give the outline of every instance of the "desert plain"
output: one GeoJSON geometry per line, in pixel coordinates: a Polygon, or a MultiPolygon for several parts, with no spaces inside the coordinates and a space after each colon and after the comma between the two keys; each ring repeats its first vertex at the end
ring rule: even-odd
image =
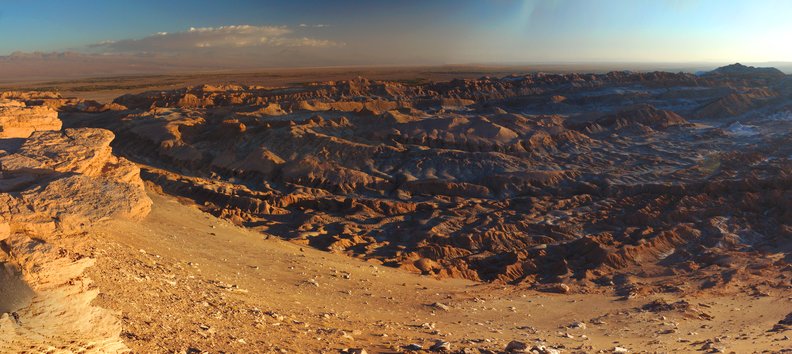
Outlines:
{"type": "Polygon", "coordinates": [[[328,68],[6,80],[0,86],[0,279],[0,351],[12,353],[401,353],[792,353],[792,264],[792,162],[792,77],[776,69],[735,64],[700,73],[577,67],[466,66],[328,68]]]}

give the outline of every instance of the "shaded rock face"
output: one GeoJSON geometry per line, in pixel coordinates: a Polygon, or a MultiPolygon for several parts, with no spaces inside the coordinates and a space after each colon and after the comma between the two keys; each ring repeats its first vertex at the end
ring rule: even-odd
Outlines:
{"type": "Polygon", "coordinates": [[[731,65],[725,66],[712,71],[707,74],[719,74],[736,77],[763,78],[778,78],[786,76],[782,71],[772,67],[760,67],[746,66],[739,63],[736,63],[731,65]]]}
{"type": "Polygon", "coordinates": [[[641,125],[656,129],[664,129],[673,126],[689,126],[692,124],[675,113],[669,111],[659,110],[648,104],[640,104],[638,105],[625,107],[596,120],[597,124],[604,127],[612,127],[617,130],[625,129],[633,125],[641,125]]]}
{"type": "Polygon", "coordinates": [[[135,110],[63,114],[66,125],[100,127],[112,130],[118,137],[112,144],[118,154],[147,165],[141,174],[165,192],[191,198],[209,212],[249,227],[296,242],[434,276],[531,284],[542,290],[612,284],[617,274],[642,271],[645,277],[700,275],[730,261],[737,270],[757,261],[749,252],[778,246],[787,240],[780,231],[791,220],[786,205],[792,205],[789,121],[790,78],[751,73],[741,75],[692,75],[680,73],[537,74],[408,86],[360,79],[290,88],[268,88],[241,86],[197,87],[122,96],[115,102],[135,110]],[[738,109],[726,109],[733,95],[753,95],[738,109]]]}
{"type": "Polygon", "coordinates": [[[113,156],[109,145],[115,136],[110,131],[92,128],[36,131],[22,141],[0,139],[5,149],[0,152],[0,264],[3,268],[0,277],[0,352],[47,352],[56,347],[59,352],[103,353],[125,351],[126,347],[119,338],[121,324],[109,311],[91,306],[90,302],[98,295],[99,289],[87,278],[82,275],[84,269],[94,263],[93,259],[74,253],[58,245],[62,238],[84,233],[92,226],[112,218],[140,219],[150,211],[151,200],[145,194],[139,168],[127,160],[113,156]]]}

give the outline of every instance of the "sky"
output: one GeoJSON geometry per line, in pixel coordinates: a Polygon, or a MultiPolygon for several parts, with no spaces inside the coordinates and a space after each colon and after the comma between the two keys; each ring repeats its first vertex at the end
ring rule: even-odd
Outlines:
{"type": "Polygon", "coordinates": [[[325,57],[346,58],[355,62],[420,64],[462,63],[709,62],[755,62],[792,61],[792,21],[787,20],[792,11],[792,1],[684,0],[422,0],[335,1],[199,0],[113,1],[109,0],[0,0],[0,54],[71,51],[85,54],[154,53],[170,56],[217,55],[271,55],[288,49],[325,57]]]}

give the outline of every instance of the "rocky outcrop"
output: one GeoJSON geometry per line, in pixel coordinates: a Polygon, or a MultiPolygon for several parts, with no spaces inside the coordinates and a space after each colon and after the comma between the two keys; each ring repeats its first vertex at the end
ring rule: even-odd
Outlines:
{"type": "Polygon", "coordinates": [[[707,75],[719,74],[731,77],[758,79],[775,79],[782,78],[786,76],[782,71],[772,67],[760,67],[746,66],[739,63],[733,64],[718,68],[703,75],[707,75]]]}
{"type": "Polygon", "coordinates": [[[114,218],[140,219],[150,211],[151,200],[145,194],[138,167],[126,160],[114,157],[109,146],[114,137],[110,131],[92,128],[33,132],[20,146],[0,152],[0,260],[4,268],[0,279],[0,351],[13,352],[107,353],[125,351],[126,347],[119,337],[121,329],[120,322],[107,310],[90,306],[100,290],[87,278],[82,275],[84,269],[92,265],[94,260],[73,252],[59,245],[62,238],[83,234],[96,224],[114,218]]]}
{"type": "MultiPolygon", "coordinates": [[[[203,210],[241,225],[299,243],[429,275],[528,284],[540,290],[571,292],[580,287],[615,284],[619,274],[705,274],[727,258],[744,265],[755,261],[745,252],[781,243],[778,229],[790,222],[790,168],[785,156],[792,155],[786,115],[762,113],[787,111],[786,77],[764,78],[754,75],[614,72],[606,74],[536,74],[407,85],[359,78],[294,87],[203,86],[122,96],[115,103],[135,110],[63,115],[68,124],[110,128],[119,138],[112,143],[117,153],[148,166],[142,175],[165,192],[193,199],[203,210]],[[718,120],[738,116],[741,124],[721,125],[718,120]]],[[[48,168],[24,161],[33,155],[19,155],[8,161],[40,174],[48,168]]]]}
{"type": "Polygon", "coordinates": [[[536,101],[545,104],[575,100],[559,94],[581,89],[606,88],[616,86],[643,85],[650,88],[681,87],[697,87],[701,78],[691,74],[658,72],[649,73],[613,72],[607,74],[546,74],[542,73],[519,76],[508,76],[501,79],[487,78],[458,80],[411,85],[357,78],[343,81],[316,83],[293,87],[266,88],[255,86],[236,85],[214,86],[203,85],[168,91],[152,91],[134,95],[129,94],[116,98],[113,103],[133,109],[172,108],[199,108],[260,106],[275,103],[292,111],[302,110],[317,111],[335,110],[348,111],[368,110],[379,113],[394,109],[407,107],[443,109],[463,109],[474,106],[478,102],[493,100],[523,100],[528,96],[548,96],[536,101]]]}
{"type": "Polygon", "coordinates": [[[688,126],[692,124],[680,116],[672,112],[663,110],[659,110],[648,104],[637,105],[625,107],[610,113],[596,120],[596,124],[605,127],[611,127],[616,130],[624,129],[637,124],[647,126],[653,129],[663,129],[676,125],[688,126]]]}
{"type": "Polygon", "coordinates": [[[127,108],[116,104],[101,104],[95,101],[73,98],[64,98],[60,93],[54,92],[40,92],[36,91],[32,92],[10,91],[0,93],[0,100],[6,99],[21,102],[30,107],[38,107],[44,109],[48,108],[53,111],[62,112],[101,112],[109,110],[116,110],[125,109],[127,108]]]}
{"type": "Polygon", "coordinates": [[[40,106],[28,107],[22,102],[12,100],[0,99],[0,139],[17,138],[27,138],[32,133],[36,131],[60,130],[62,124],[58,117],[58,113],[49,108],[40,106]]]}
{"type": "Polygon", "coordinates": [[[111,311],[91,306],[89,302],[99,294],[99,290],[90,280],[82,275],[84,269],[92,265],[95,261],[52,244],[35,240],[23,234],[17,233],[2,240],[3,250],[0,254],[0,261],[6,267],[1,277],[3,314],[0,318],[0,351],[12,353],[31,352],[90,353],[114,353],[128,350],[119,337],[121,324],[111,311]]]}
{"type": "Polygon", "coordinates": [[[777,96],[775,93],[762,90],[756,90],[749,92],[732,94],[714,100],[710,103],[699,108],[693,113],[692,118],[697,119],[704,119],[709,120],[731,118],[748,112],[754,108],[765,105],[770,100],[777,96]]]}

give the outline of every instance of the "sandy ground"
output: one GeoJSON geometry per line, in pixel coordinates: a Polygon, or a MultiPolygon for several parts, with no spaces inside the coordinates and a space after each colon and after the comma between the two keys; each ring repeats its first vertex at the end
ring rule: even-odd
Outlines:
{"type": "Polygon", "coordinates": [[[622,299],[605,290],[602,294],[553,294],[533,292],[517,287],[449,279],[438,280],[285,242],[264,234],[254,233],[180,203],[175,198],[149,193],[154,202],[152,213],[141,223],[118,221],[95,228],[90,237],[70,239],[76,249],[99,260],[87,273],[102,290],[93,304],[114,310],[123,323],[122,337],[134,353],[216,353],[337,352],[345,348],[363,348],[371,354],[405,351],[404,346],[415,344],[427,349],[438,340],[449,341],[453,350],[468,349],[502,351],[511,340],[554,347],[570,353],[609,353],[621,347],[634,353],[779,352],[792,346],[789,333],[769,331],[792,310],[792,294],[719,296],[702,294],[683,299],[661,294],[622,299]],[[686,301],[680,310],[650,311],[643,307],[659,298],[668,303],[686,301]]]}

